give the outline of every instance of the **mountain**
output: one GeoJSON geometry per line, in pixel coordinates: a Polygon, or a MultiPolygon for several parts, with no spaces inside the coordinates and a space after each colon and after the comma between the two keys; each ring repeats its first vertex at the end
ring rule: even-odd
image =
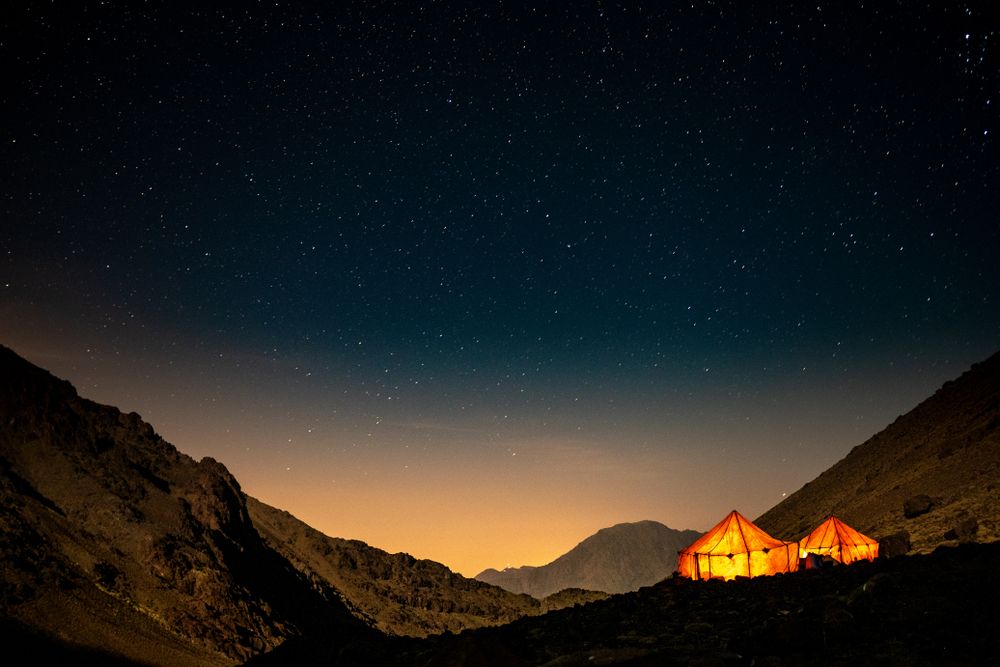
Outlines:
{"type": "Polygon", "coordinates": [[[163,440],[141,417],[81,398],[73,387],[0,346],[0,561],[0,632],[25,654],[51,657],[42,661],[92,664],[230,665],[306,638],[316,638],[337,662],[363,661],[386,644],[385,635],[417,635],[494,624],[593,598],[589,593],[568,594],[547,604],[454,574],[442,565],[401,554],[389,554],[359,542],[326,537],[285,513],[246,496],[235,478],[219,462],[207,457],[197,462],[163,440]]]}
{"type": "Polygon", "coordinates": [[[854,448],[841,460],[755,521],[768,532],[787,539],[800,538],[832,513],[871,537],[901,536],[904,551],[908,540],[917,552],[928,552],[939,545],[971,540],[987,541],[1000,539],[1000,352],[943,385],[937,392],[864,443],[854,448]]]}
{"type": "Polygon", "coordinates": [[[655,583],[669,576],[676,568],[678,551],[699,537],[700,533],[690,530],[675,530],[655,521],[624,523],[600,530],[549,564],[537,567],[527,566],[502,570],[488,569],[476,576],[478,580],[499,586],[511,591],[543,598],[563,589],[574,588],[606,592],[611,594],[632,591],[655,583]]]}
{"type": "Polygon", "coordinates": [[[0,612],[5,628],[24,626],[38,633],[37,645],[62,643],[77,653],[91,647],[126,660],[170,665],[227,665],[274,648],[290,637],[313,633],[327,634],[333,644],[354,642],[377,634],[349,611],[331,585],[310,580],[265,544],[251,522],[240,486],[222,464],[208,457],[197,462],[167,443],[134,413],[130,414],[80,398],[74,388],[0,346],[0,550],[3,572],[0,582],[0,612]]]}

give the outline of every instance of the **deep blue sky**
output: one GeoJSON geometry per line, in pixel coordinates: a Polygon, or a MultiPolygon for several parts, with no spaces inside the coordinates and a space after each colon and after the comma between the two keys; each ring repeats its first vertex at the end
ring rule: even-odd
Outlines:
{"type": "Polygon", "coordinates": [[[222,459],[252,492],[332,532],[443,560],[464,570],[553,557],[608,521],[655,518],[677,527],[706,528],[733,506],[755,516],[998,345],[1000,27],[985,3],[913,5],[729,2],[638,9],[610,2],[562,8],[470,3],[344,3],[307,10],[294,3],[239,3],[233,10],[183,6],[188,3],[17,3],[3,12],[0,48],[7,82],[0,126],[0,337],[19,352],[75,382],[84,395],[139,411],[183,451],[222,459]],[[439,544],[487,543],[476,521],[499,535],[480,551],[412,543],[433,532],[439,544]],[[689,485],[720,479],[730,480],[691,507],[689,485]],[[509,467],[517,453],[533,461],[530,471],[509,467]],[[542,537],[509,534],[528,522],[542,537]]]}

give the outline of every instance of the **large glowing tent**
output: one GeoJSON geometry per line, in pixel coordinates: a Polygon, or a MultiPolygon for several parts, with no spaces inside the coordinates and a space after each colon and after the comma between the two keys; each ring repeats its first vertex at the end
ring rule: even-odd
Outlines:
{"type": "Polygon", "coordinates": [[[753,523],[734,510],[707,533],[679,553],[678,568],[681,575],[693,579],[723,578],[728,580],[740,576],[753,577],[797,570],[799,559],[797,542],[786,542],[773,538],[753,523]]]}
{"type": "Polygon", "coordinates": [[[844,564],[849,564],[858,560],[874,560],[878,554],[878,542],[864,535],[835,517],[831,515],[808,535],[799,541],[800,556],[808,554],[827,555],[844,564]]]}

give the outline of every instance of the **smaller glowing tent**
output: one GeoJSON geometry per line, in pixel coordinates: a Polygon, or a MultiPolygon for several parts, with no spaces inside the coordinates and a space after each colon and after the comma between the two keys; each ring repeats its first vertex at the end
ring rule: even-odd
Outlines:
{"type": "Polygon", "coordinates": [[[808,554],[829,555],[835,560],[844,564],[849,564],[858,560],[874,560],[878,554],[878,542],[864,535],[835,517],[831,515],[808,535],[799,541],[800,557],[808,554]]]}
{"type": "Polygon", "coordinates": [[[678,570],[682,576],[693,579],[723,578],[729,580],[739,576],[753,577],[797,570],[799,562],[797,542],[785,542],[772,537],[743,516],[734,510],[707,533],[679,553],[678,570]]]}

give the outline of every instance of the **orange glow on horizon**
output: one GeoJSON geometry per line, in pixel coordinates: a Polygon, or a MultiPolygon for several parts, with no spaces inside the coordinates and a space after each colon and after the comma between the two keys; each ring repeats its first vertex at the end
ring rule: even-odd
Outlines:
{"type": "Polygon", "coordinates": [[[451,467],[438,466],[419,475],[398,471],[322,480],[323,471],[315,465],[296,475],[294,466],[287,477],[233,468],[245,491],[266,503],[288,511],[307,524],[329,536],[358,539],[391,553],[400,551],[442,563],[464,576],[473,577],[487,568],[548,564],[600,529],[619,523],[652,519],[676,529],[697,528],[711,515],[695,519],[671,508],[683,506],[681,496],[698,480],[677,473],[635,473],[632,465],[615,470],[596,461],[570,468],[565,475],[553,475],[551,463],[540,461],[523,469],[494,470],[490,473],[463,466],[460,456],[451,467]]]}

